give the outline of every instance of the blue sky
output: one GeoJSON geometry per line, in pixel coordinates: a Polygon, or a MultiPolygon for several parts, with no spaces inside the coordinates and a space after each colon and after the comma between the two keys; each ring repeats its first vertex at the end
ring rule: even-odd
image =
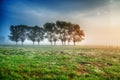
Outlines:
{"type": "Polygon", "coordinates": [[[8,40],[9,30],[10,25],[24,24],[29,25],[37,25],[41,26],[46,22],[54,22],[57,20],[64,20],[79,24],[84,31],[86,35],[85,40],[80,44],[110,44],[115,45],[119,43],[120,41],[116,40],[120,38],[118,34],[119,34],[119,30],[120,30],[118,26],[120,25],[118,21],[120,20],[119,18],[120,8],[120,1],[118,0],[1,0],[0,3],[0,43],[12,43],[12,42],[8,40]],[[112,37],[108,37],[108,35],[112,35],[112,37]],[[107,41],[111,39],[112,38],[113,40],[111,41],[107,41]],[[105,38],[105,40],[102,39],[105,38]],[[106,30],[107,28],[107,32],[106,30]]]}

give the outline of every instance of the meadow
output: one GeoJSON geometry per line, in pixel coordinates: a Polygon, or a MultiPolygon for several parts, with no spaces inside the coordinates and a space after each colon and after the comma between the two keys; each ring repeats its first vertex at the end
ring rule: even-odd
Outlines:
{"type": "Polygon", "coordinates": [[[31,46],[25,45],[27,46],[23,46],[5,45],[7,46],[1,45],[0,48],[0,80],[120,80],[120,49],[118,48],[113,48],[95,47],[91,47],[71,46],[40,46],[34,45],[36,46],[31,46]]]}

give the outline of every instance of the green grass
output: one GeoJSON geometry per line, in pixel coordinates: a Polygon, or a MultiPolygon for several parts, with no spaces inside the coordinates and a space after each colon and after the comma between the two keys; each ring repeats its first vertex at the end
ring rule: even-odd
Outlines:
{"type": "Polygon", "coordinates": [[[110,48],[112,49],[106,48],[91,48],[76,46],[0,46],[0,79],[3,80],[120,80],[120,49],[116,49],[110,48]]]}

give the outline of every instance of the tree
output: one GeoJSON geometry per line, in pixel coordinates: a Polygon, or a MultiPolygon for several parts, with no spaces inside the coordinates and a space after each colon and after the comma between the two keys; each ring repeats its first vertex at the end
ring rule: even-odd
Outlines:
{"type": "Polygon", "coordinates": [[[18,25],[17,27],[19,28],[20,34],[20,40],[23,46],[23,43],[25,40],[26,39],[27,27],[26,25],[18,25]]]}
{"type": "Polygon", "coordinates": [[[8,36],[11,41],[15,41],[16,42],[16,46],[18,41],[19,41],[20,37],[20,31],[18,27],[16,26],[11,25],[10,28],[10,35],[8,36]]]}
{"type": "Polygon", "coordinates": [[[73,26],[73,24],[69,22],[67,23],[68,29],[67,35],[68,34],[67,36],[68,46],[69,44],[72,39],[73,26]]]}
{"type": "Polygon", "coordinates": [[[58,34],[57,33],[53,33],[53,37],[54,45],[56,45],[56,43],[58,40],[58,34]]]}
{"type": "Polygon", "coordinates": [[[67,32],[68,30],[68,26],[67,22],[63,21],[56,21],[56,24],[58,29],[59,35],[59,39],[61,40],[62,44],[62,45],[66,43],[67,39],[67,34],[68,36],[67,32]]]}
{"type": "Polygon", "coordinates": [[[27,32],[28,39],[32,41],[33,42],[33,46],[35,41],[36,41],[37,37],[37,31],[38,27],[36,26],[34,27],[28,27],[28,34],[27,32]]]}
{"type": "Polygon", "coordinates": [[[83,36],[85,36],[83,30],[81,30],[79,25],[77,24],[73,24],[73,28],[72,35],[74,46],[76,42],[79,42],[83,40],[83,36]]]}
{"type": "Polygon", "coordinates": [[[81,30],[79,25],[77,24],[73,24],[69,22],[63,21],[56,21],[56,23],[48,22],[43,25],[43,28],[38,26],[28,27],[30,26],[24,25],[14,25],[16,26],[11,25],[10,28],[10,35],[8,36],[11,41],[15,41],[17,45],[18,40],[19,41],[21,41],[22,45],[26,39],[28,39],[32,41],[34,46],[34,42],[37,41],[38,43],[39,44],[43,39],[44,41],[44,37],[48,39],[48,40],[51,44],[52,45],[54,41],[54,45],[56,45],[56,43],[59,39],[62,43],[62,45],[66,45],[66,43],[67,41],[69,46],[69,44],[72,40],[75,46],[76,41],[77,42],[78,42],[82,41],[84,36],[85,36],[83,30],[81,30]]]}
{"type": "Polygon", "coordinates": [[[41,42],[44,38],[44,29],[41,27],[35,26],[37,29],[37,39],[36,39],[38,43],[39,46],[40,40],[41,42]]]}
{"type": "Polygon", "coordinates": [[[53,41],[54,43],[55,44],[57,40],[58,40],[56,36],[57,34],[57,29],[55,25],[55,23],[50,22],[52,23],[48,22],[44,24],[44,28],[46,32],[46,38],[48,38],[48,40],[51,44],[51,46],[53,41]]]}

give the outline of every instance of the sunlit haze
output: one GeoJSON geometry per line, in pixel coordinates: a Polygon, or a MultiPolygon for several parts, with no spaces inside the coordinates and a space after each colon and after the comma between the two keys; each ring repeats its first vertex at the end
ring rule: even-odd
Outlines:
{"type": "MultiPolygon", "coordinates": [[[[119,46],[120,44],[120,0],[3,0],[5,1],[0,1],[0,25],[0,43],[3,44],[10,44],[15,42],[11,42],[8,38],[9,33],[9,29],[10,25],[24,24],[29,25],[35,25],[44,26],[42,25],[46,22],[54,22],[57,20],[64,20],[66,21],[75,23],[80,25],[81,29],[84,30],[85,36],[83,41],[78,44],[85,45],[114,45],[119,46]]],[[[32,44],[32,42],[27,40],[25,41],[26,43],[24,44],[32,44]]],[[[41,43],[41,44],[45,44],[50,43],[46,40],[41,43]]],[[[61,44],[59,41],[58,44],[61,44]]]]}

